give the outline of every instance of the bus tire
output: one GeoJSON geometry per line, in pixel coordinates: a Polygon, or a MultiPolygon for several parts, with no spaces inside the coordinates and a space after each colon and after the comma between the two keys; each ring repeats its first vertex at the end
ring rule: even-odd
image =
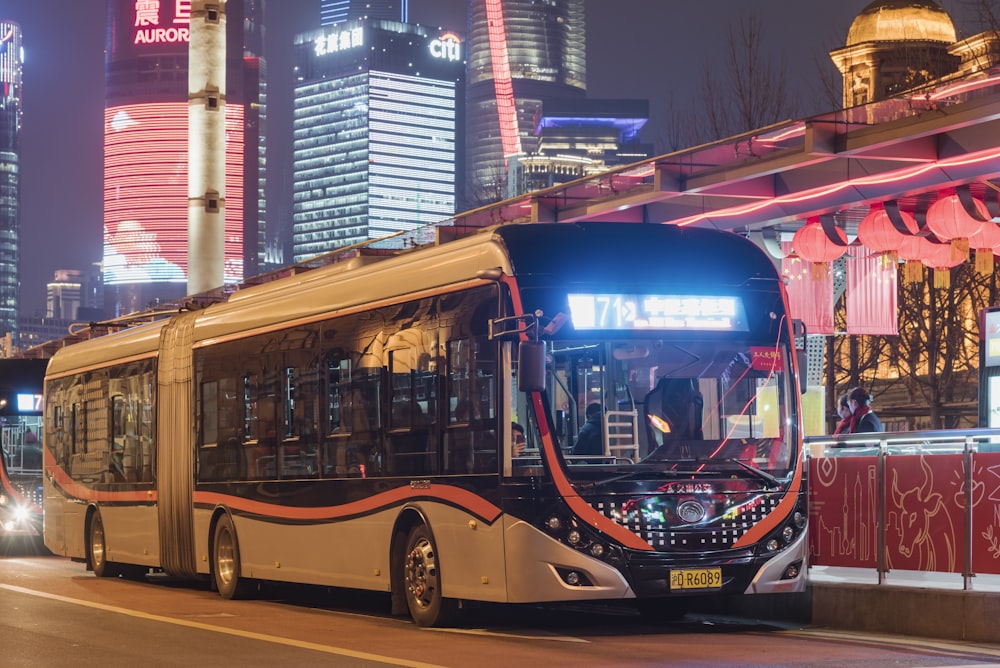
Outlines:
{"type": "Polygon", "coordinates": [[[215,587],[223,599],[235,599],[244,598],[247,594],[249,586],[248,580],[241,577],[241,563],[237,536],[231,517],[227,514],[223,514],[215,525],[212,556],[212,573],[215,587]]]}
{"type": "Polygon", "coordinates": [[[402,567],[404,592],[411,617],[418,626],[425,627],[441,626],[448,622],[456,606],[456,602],[442,597],[441,590],[441,573],[436,547],[430,532],[426,525],[421,523],[412,527],[408,534],[402,567]]]}
{"type": "Polygon", "coordinates": [[[87,544],[87,553],[89,566],[97,577],[114,577],[118,575],[118,571],[107,559],[107,553],[106,536],[100,511],[95,509],[91,517],[88,529],[87,544]]]}

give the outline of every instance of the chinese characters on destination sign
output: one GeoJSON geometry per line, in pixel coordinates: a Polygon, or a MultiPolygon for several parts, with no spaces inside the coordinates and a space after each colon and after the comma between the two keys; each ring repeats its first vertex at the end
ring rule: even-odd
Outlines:
{"type": "Polygon", "coordinates": [[[731,330],[746,331],[746,325],[742,302],[738,297],[726,296],[606,294],[569,294],[568,299],[574,327],[579,330],[594,329],[643,330],[731,330]]]}

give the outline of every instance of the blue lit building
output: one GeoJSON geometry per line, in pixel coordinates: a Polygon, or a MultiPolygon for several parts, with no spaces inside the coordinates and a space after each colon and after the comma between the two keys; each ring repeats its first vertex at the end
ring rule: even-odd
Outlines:
{"type": "Polygon", "coordinates": [[[293,259],[297,262],[361,241],[413,229],[454,215],[463,155],[461,137],[465,63],[459,35],[400,22],[368,19],[340,23],[296,37],[293,137],[293,259]]]}
{"type": "Polygon", "coordinates": [[[511,197],[603,172],[614,167],[631,163],[654,156],[654,147],[650,144],[639,143],[638,134],[649,118],[648,100],[580,99],[545,99],[542,106],[544,112],[538,119],[534,134],[537,141],[535,153],[509,156],[507,168],[507,195],[511,197]]]}
{"type": "MultiPolygon", "coordinates": [[[[8,340],[17,340],[18,282],[18,269],[20,238],[20,159],[22,115],[22,69],[23,55],[21,31],[17,24],[9,21],[0,21],[0,340],[9,335],[8,340]]],[[[0,357],[10,353],[8,351],[0,351],[0,357]]]]}

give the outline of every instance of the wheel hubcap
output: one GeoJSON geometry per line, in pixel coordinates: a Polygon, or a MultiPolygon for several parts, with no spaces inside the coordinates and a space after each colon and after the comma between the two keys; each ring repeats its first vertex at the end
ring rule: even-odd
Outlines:
{"type": "Polygon", "coordinates": [[[407,589],[413,601],[421,608],[429,606],[437,586],[437,576],[436,559],[430,542],[426,539],[420,539],[413,547],[407,556],[405,581],[407,589]]]}
{"type": "Polygon", "coordinates": [[[104,563],[105,551],[103,525],[99,519],[95,519],[92,535],[92,555],[93,565],[96,567],[104,563]]]}
{"type": "Polygon", "coordinates": [[[220,581],[227,585],[232,581],[235,571],[235,564],[234,549],[231,532],[227,531],[220,532],[217,549],[216,568],[220,581]]]}

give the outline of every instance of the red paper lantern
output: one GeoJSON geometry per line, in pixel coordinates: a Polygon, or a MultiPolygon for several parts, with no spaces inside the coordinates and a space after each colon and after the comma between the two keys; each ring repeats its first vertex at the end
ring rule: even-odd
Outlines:
{"type": "Polygon", "coordinates": [[[858,240],[868,249],[881,255],[884,261],[895,262],[898,254],[899,247],[905,237],[914,235],[919,231],[919,227],[913,215],[901,211],[900,216],[910,235],[904,234],[896,229],[884,208],[876,205],[871,207],[870,211],[860,223],[858,229],[858,240]]]}
{"type": "Polygon", "coordinates": [[[963,262],[968,255],[969,239],[982,229],[982,222],[969,215],[965,210],[957,194],[954,193],[940,198],[929,207],[926,218],[928,228],[940,239],[944,241],[951,241],[953,254],[959,256],[963,262]]]}
{"type": "Polygon", "coordinates": [[[844,255],[847,249],[847,239],[843,229],[833,227],[844,245],[839,245],[835,243],[828,237],[826,232],[818,221],[811,221],[806,224],[795,233],[792,240],[792,247],[798,257],[812,264],[812,274],[813,280],[821,280],[828,275],[829,263],[844,255]]]}
{"type": "Polygon", "coordinates": [[[905,261],[903,273],[904,280],[909,283],[920,283],[923,279],[923,261],[930,256],[934,250],[929,247],[933,245],[925,237],[917,236],[903,237],[898,250],[899,258],[905,261]]]}
{"type": "Polygon", "coordinates": [[[934,270],[934,285],[938,288],[946,288],[950,287],[950,269],[960,264],[965,261],[960,257],[956,257],[950,244],[941,244],[929,243],[927,247],[928,251],[923,261],[923,263],[934,270]]]}
{"type": "MultiPolygon", "coordinates": [[[[1000,225],[988,220],[982,226],[979,232],[969,238],[970,248],[975,249],[975,270],[982,275],[989,275],[993,273],[994,261],[994,254],[1000,251],[1000,225]]],[[[991,218],[985,203],[979,200],[973,200],[980,214],[987,219],[991,218]]]]}

